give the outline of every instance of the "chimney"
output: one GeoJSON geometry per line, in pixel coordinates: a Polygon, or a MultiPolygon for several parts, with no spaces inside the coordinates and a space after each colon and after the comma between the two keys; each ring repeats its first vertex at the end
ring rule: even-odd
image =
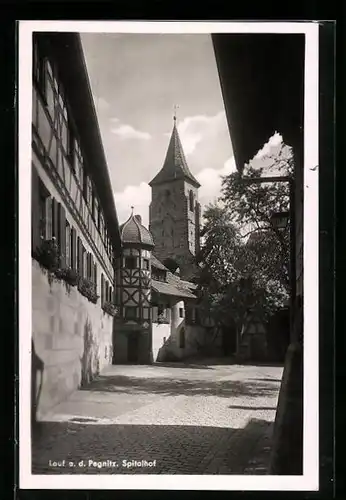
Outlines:
{"type": "Polygon", "coordinates": [[[138,214],[134,216],[138,223],[141,224],[142,224],[142,220],[140,214],[139,216],[138,214]]]}

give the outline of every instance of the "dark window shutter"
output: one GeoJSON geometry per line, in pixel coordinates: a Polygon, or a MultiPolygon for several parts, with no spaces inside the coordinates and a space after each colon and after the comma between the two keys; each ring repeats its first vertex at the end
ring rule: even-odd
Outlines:
{"type": "Polygon", "coordinates": [[[35,168],[36,167],[32,167],[32,201],[31,199],[32,205],[32,251],[35,251],[40,244],[40,217],[39,194],[39,177],[35,168]]]}
{"type": "Polygon", "coordinates": [[[66,218],[65,211],[64,207],[60,204],[58,204],[58,240],[60,252],[60,265],[65,268],[66,260],[66,218]]]}
{"type": "Polygon", "coordinates": [[[85,278],[87,274],[87,266],[85,260],[86,260],[85,257],[86,251],[84,245],[82,244],[82,276],[85,278]]]}
{"type": "Polygon", "coordinates": [[[101,274],[101,304],[103,307],[104,299],[104,276],[105,275],[101,274]]]}
{"type": "Polygon", "coordinates": [[[90,252],[88,255],[88,279],[92,280],[92,255],[90,252]]]}
{"type": "Polygon", "coordinates": [[[95,261],[94,266],[94,280],[95,290],[97,294],[97,264],[95,261]]]}
{"type": "Polygon", "coordinates": [[[59,245],[59,204],[54,197],[53,199],[52,197],[52,237],[55,237],[59,245]]]}
{"type": "Polygon", "coordinates": [[[82,276],[83,278],[83,246],[80,238],[78,236],[78,264],[77,262],[78,268],[78,272],[81,278],[82,276]]]}
{"type": "Polygon", "coordinates": [[[72,269],[76,269],[77,268],[76,259],[76,236],[76,232],[74,228],[71,228],[71,251],[70,249],[71,255],[71,267],[72,269]]]}

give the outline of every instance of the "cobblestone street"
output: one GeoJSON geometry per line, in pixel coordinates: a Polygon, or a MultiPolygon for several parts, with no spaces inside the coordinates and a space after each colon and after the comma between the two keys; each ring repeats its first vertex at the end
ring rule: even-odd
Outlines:
{"type": "Polygon", "coordinates": [[[109,366],[87,389],[75,391],[68,400],[55,407],[40,423],[33,439],[32,472],[36,474],[105,473],[110,474],[265,474],[267,470],[275,412],[282,373],[282,366],[260,366],[215,364],[211,362],[207,364],[132,366],[109,366]]]}

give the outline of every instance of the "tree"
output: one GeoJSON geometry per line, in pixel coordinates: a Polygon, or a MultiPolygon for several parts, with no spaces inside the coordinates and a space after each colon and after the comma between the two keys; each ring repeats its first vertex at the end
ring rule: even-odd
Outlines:
{"type": "MultiPolygon", "coordinates": [[[[254,167],[251,163],[245,166],[242,172],[235,172],[222,178],[222,192],[220,200],[228,210],[230,220],[238,229],[245,240],[254,233],[265,234],[266,250],[271,246],[270,256],[274,276],[279,278],[283,285],[289,287],[289,254],[290,250],[289,237],[289,226],[283,229],[277,228],[273,222],[272,215],[276,212],[289,212],[289,184],[284,182],[270,183],[248,183],[243,181],[244,177],[248,179],[268,176],[268,170],[273,171],[277,174],[292,177],[294,168],[292,150],[284,144],[274,158],[267,155],[266,159],[269,164],[268,169],[254,167]]],[[[261,251],[258,247],[256,251],[261,251]]]]}
{"type": "MultiPolygon", "coordinates": [[[[280,230],[273,224],[271,216],[274,211],[285,212],[289,210],[289,196],[288,185],[284,183],[246,184],[242,182],[242,176],[257,177],[263,175],[263,169],[256,169],[248,164],[241,175],[237,172],[222,179],[222,195],[219,203],[208,206],[204,213],[204,225],[202,229],[202,245],[198,256],[199,270],[197,280],[203,310],[212,317],[217,326],[235,324],[238,337],[245,323],[250,316],[256,315],[258,319],[264,322],[277,310],[283,306],[289,295],[289,227],[280,230]]],[[[290,174],[293,168],[292,157],[288,154],[281,151],[274,161],[277,172],[285,170],[285,175],[290,174]]]]}

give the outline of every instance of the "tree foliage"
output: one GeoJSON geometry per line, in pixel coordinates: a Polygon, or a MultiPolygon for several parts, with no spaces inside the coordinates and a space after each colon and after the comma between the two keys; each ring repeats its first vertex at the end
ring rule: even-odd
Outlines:
{"type": "MultiPolygon", "coordinates": [[[[235,172],[222,179],[222,194],[218,203],[208,206],[204,213],[204,225],[202,229],[202,241],[201,250],[198,256],[199,268],[198,282],[203,306],[219,325],[235,323],[240,329],[249,313],[264,321],[275,311],[284,305],[289,295],[289,226],[279,229],[273,224],[272,217],[273,212],[287,212],[289,208],[289,185],[283,182],[252,184],[242,182],[242,176],[251,177],[263,176],[263,170],[247,164],[242,174],[235,172]]],[[[293,170],[292,156],[283,148],[273,161],[273,165],[279,175],[290,175],[293,170]]]]}

